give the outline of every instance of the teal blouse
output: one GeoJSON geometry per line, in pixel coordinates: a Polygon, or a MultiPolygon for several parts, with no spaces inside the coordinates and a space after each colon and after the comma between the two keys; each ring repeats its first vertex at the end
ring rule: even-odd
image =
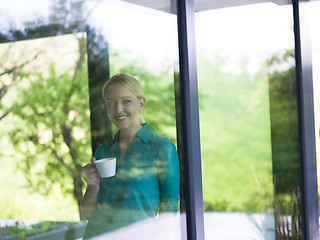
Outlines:
{"type": "Polygon", "coordinates": [[[117,157],[116,176],[108,178],[101,178],[98,199],[98,203],[103,206],[95,212],[89,220],[86,229],[85,238],[90,237],[113,230],[120,227],[157,215],[158,211],[167,211],[176,212],[179,198],[180,176],[178,155],[174,144],[167,138],[156,134],[150,124],[146,123],[137,134],[137,139],[132,143],[122,158],[117,142],[119,132],[115,135],[114,140],[108,142],[100,145],[95,153],[95,159],[100,159],[110,157],[117,157]]]}

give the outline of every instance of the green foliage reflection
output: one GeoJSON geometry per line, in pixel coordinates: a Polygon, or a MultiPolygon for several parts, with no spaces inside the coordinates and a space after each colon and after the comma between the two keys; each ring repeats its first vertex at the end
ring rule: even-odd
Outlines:
{"type": "MultiPolygon", "coordinates": [[[[90,140],[88,78],[86,63],[86,42],[84,36],[69,36],[68,42],[74,41],[79,44],[77,50],[71,54],[73,62],[66,64],[71,67],[63,70],[55,63],[51,63],[46,71],[40,70],[36,71],[17,85],[15,89],[16,93],[15,97],[10,100],[14,103],[10,107],[11,114],[6,118],[16,119],[17,125],[11,126],[8,134],[15,151],[12,155],[15,158],[22,158],[17,167],[23,171],[26,181],[26,187],[38,193],[49,195],[57,183],[66,195],[72,195],[78,204],[82,198],[83,182],[81,176],[81,168],[91,157],[90,140]]],[[[46,52],[57,51],[53,47],[46,52]]],[[[24,46],[35,44],[31,41],[24,46]]],[[[53,46],[56,41],[50,41],[53,46]]],[[[68,58],[61,60],[68,62],[68,58]]],[[[36,61],[32,66],[37,66],[36,61]]]]}

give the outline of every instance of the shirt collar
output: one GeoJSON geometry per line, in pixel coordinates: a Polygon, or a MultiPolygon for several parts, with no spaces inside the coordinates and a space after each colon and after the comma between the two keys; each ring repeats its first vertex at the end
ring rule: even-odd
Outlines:
{"type": "MultiPolygon", "coordinates": [[[[154,129],[149,123],[145,123],[141,125],[143,126],[142,127],[137,134],[138,137],[145,143],[150,139],[152,134],[154,130],[154,129]]],[[[119,131],[115,134],[114,138],[114,142],[118,139],[120,131],[119,131]]]]}
{"type": "Polygon", "coordinates": [[[148,123],[144,123],[142,126],[142,127],[138,133],[137,134],[138,137],[144,141],[145,144],[149,139],[150,139],[152,134],[154,130],[154,128],[148,123]]]}

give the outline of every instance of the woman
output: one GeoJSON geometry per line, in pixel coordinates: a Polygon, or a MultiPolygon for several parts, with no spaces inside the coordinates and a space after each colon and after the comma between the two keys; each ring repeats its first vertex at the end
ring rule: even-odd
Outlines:
{"type": "Polygon", "coordinates": [[[81,212],[89,219],[86,230],[85,239],[147,218],[156,216],[159,212],[176,212],[179,196],[179,163],[176,149],[173,143],[167,138],[156,134],[150,124],[145,123],[140,113],[144,109],[145,99],[140,84],[134,77],[126,74],[118,74],[109,79],[103,87],[103,97],[106,103],[107,113],[110,120],[119,130],[115,135],[113,140],[100,145],[90,163],[83,167],[84,179],[87,183],[87,189],[81,203],[81,212]],[[94,164],[94,160],[108,157],[117,157],[117,163],[116,176],[108,178],[101,178],[94,164]]]}

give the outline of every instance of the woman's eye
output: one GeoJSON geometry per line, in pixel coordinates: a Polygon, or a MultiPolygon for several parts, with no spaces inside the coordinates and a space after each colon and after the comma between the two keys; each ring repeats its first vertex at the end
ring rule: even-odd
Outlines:
{"type": "Polygon", "coordinates": [[[108,106],[114,106],[115,105],[115,101],[108,100],[107,103],[108,106]]]}
{"type": "Polygon", "coordinates": [[[125,100],[123,100],[123,104],[130,104],[131,102],[131,100],[127,99],[125,100]]]}

